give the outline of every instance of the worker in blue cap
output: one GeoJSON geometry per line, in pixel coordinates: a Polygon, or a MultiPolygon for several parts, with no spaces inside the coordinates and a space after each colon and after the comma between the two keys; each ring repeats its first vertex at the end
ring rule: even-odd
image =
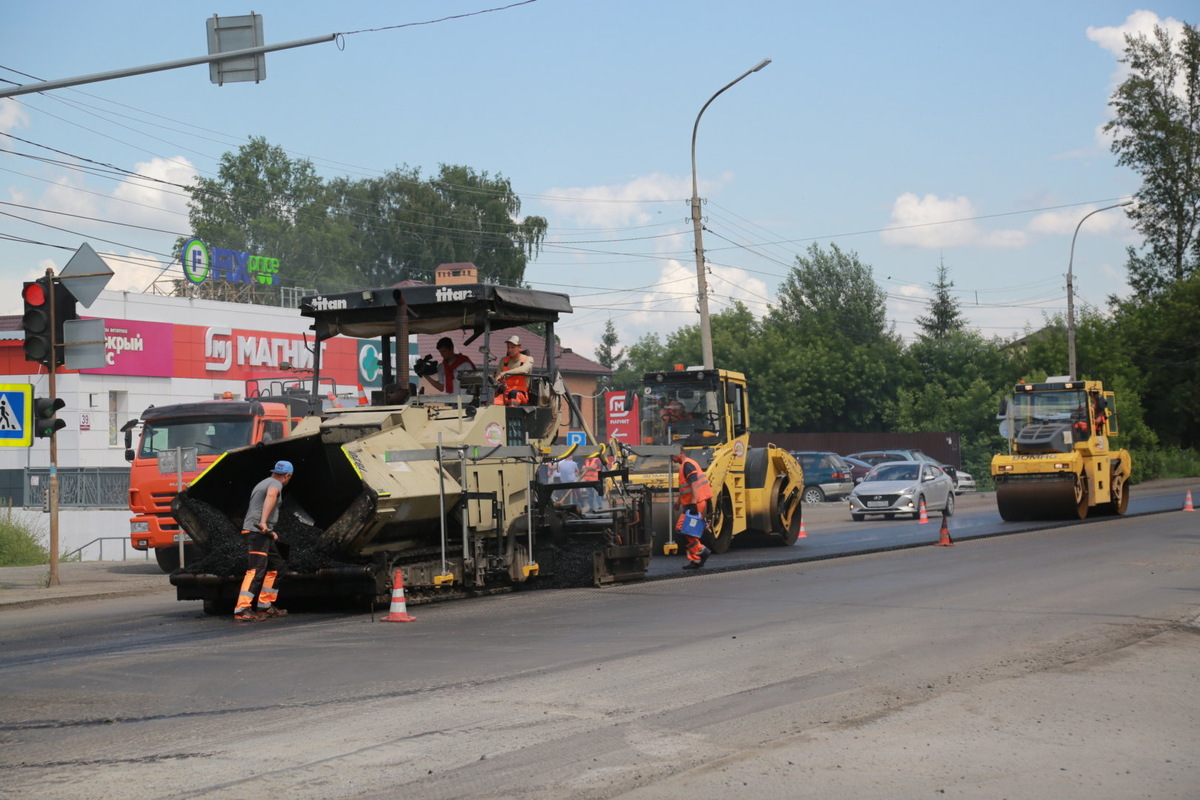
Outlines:
{"type": "Polygon", "coordinates": [[[277,545],[279,535],[274,529],[278,519],[282,489],[290,482],[295,470],[290,461],[280,460],[275,464],[270,476],[259,482],[252,491],[249,506],[244,519],[242,534],[247,537],[248,565],[235,606],[234,621],[247,622],[286,615],[287,611],[275,605],[278,594],[276,583],[284,562],[277,545]]]}

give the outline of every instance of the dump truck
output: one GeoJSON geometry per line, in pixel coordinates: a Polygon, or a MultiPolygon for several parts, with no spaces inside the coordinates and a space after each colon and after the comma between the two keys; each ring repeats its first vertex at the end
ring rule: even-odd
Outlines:
{"type": "Polygon", "coordinates": [[[552,492],[571,486],[540,486],[534,477],[541,462],[603,451],[597,443],[582,449],[555,445],[565,390],[551,347],[530,376],[529,405],[496,405],[493,375],[504,330],[517,326],[544,325],[547,341],[554,342],[554,323],[572,308],[567,295],[486,284],[407,286],[304,297],[300,313],[313,319],[315,374],[320,377],[320,343],[337,335],[382,339],[382,387],[371,393],[369,405],[326,409],[301,421],[288,438],[234,450],[221,456],[175,498],[174,513],[203,555],[170,576],[179,600],[204,600],[205,610],[216,614],[232,608],[245,567],[245,545],[240,533],[250,491],[280,459],[291,461],[296,471],[283,495],[277,532],[287,566],[280,585],[280,604],[308,598],[387,602],[399,571],[409,603],[526,587],[600,585],[643,578],[649,563],[649,492],[627,483],[621,470],[607,470],[597,479],[577,486],[610,491],[605,512],[585,513],[573,505],[556,505],[552,492]],[[409,376],[408,337],[415,332],[436,334],[453,330],[468,331],[468,343],[482,339],[483,368],[461,375],[454,395],[417,394],[409,376]]]}
{"type": "Polygon", "coordinates": [[[159,567],[168,574],[198,555],[193,544],[180,528],[170,509],[176,494],[227,450],[287,437],[295,423],[310,412],[311,397],[307,388],[298,386],[295,378],[273,380],[257,378],[247,382],[245,399],[235,399],[231,393],[214,400],[151,406],[121,427],[125,437],[125,458],[130,464],[128,506],[132,515],[130,522],[130,541],[135,550],[153,550],[159,567]]]}
{"type": "Polygon", "coordinates": [[[1085,519],[1091,510],[1099,514],[1125,514],[1129,502],[1131,459],[1127,450],[1113,449],[1111,440],[1119,434],[1114,392],[1104,390],[1102,382],[1056,377],[1041,383],[1018,382],[1011,396],[1002,400],[997,416],[1001,421],[1000,432],[1008,441],[1009,453],[993,456],[990,469],[995,486],[999,513],[1004,520],[1059,519],[1085,519]]]}
{"type": "MultiPolygon", "coordinates": [[[[679,550],[673,529],[676,518],[674,499],[678,491],[678,471],[668,456],[679,448],[703,468],[714,495],[707,512],[707,530],[702,540],[714,553],[725,553],[736,538],[744,543],[790,546],[796,543],[802,521],[803,469],[788,451],[773,445],[751,448],[747,381],[743,373],[722,369],[678,368],[671,371],[644,373],[639,397],[640,445],[622,445],[632,482],[651,487],[654,502],[652,523],[654,547],[669,555],[679,550]]],[[[629,397],[626,408],[634,406],[629,397]]]]}

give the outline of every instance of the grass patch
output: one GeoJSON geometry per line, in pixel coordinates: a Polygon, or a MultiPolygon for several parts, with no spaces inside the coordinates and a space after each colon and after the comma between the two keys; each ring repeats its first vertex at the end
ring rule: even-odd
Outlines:
{"type": "Polygon", "coordinates": [[[49,551],[46,545],[48,532],[14,518],[10,504],[0,519],[0,566],[35,566],[49,563],[49,551]]]}

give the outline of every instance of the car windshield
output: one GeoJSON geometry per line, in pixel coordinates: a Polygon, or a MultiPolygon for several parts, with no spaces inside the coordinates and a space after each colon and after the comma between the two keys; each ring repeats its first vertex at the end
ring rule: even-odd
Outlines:
{"type": "Polygon", "coordinates": [[[223,452],[250,444],[255,419],[250,416],[215,416],[211,417],[188,417],[161,419],[147,422],[144,427],[139,454],[140,458],[156,458],[159,451],[181,448],[195,448],[200,456],[223,452]]]}
{"type": "Polygon", "coordinates": [[[879,466],[868,475],[864,481],[868,482],[879,481],[914,481],[918,479],[919,471],[919,466],[914,464],[884,464],[879,466]]]}
{"type": "Polygon", "coordinates": [[[724,418],[720,395],[715,386],[707,381],[695,384],[677,385],[672,384],[647,386],[642,397],[642,411],[644,435],[660,445],[678,442],[684,444],[701,444],[715,437],[725,437],[724,418]]]}
{"type": "Polygon", "coordinates": [[[1087,405],[1087,394],[1082,391],[1056,391],[1028,394],[1024,393],[1018,394],[1013,398],[1012,409],[1012,417],[1023,426],[1033,421],[1069,420],[1074,414],[1086,413],[1087,405]]]}

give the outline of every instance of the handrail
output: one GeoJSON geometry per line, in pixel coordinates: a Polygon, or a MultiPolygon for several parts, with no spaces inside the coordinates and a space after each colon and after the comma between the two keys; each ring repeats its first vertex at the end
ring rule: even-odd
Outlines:
{"type": "MultiPolygon", "coordinates": [[[[61,560],[67,560],[80,553],[88,547],[96,543],[100,543],[100,549],[99,560],[103,561],[103,541],[117,540],[122,542],[122,561],[126,560],[127,547],[130,543],[129,537],[121,537],[99,537],[88,542],[76,549],[62,555],[61,560]]],[[[145,551],[145,560],[149,560],[150,550],[145,551]]]]}

